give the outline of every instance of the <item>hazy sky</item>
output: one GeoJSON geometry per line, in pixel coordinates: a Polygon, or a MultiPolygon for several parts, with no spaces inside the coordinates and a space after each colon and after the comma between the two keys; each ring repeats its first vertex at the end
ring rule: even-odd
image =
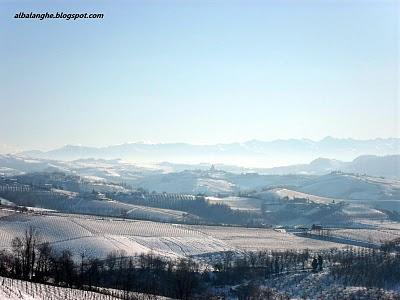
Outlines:
{"type": "Polygon", "coordinates": [[[399,1],[129,1],[0,1],[0,144],[15,145],[22,148],[46,149],[72,143],[97,146],[136,141],[209,143],[239,141],[252,139],[299,138],[319,139],[325,136],[365,138],[400,136],[399,71],[399,1]],[[26,12],[105,13],[103,20],[19,20],[12,17],[20,11],[26,12]]]}

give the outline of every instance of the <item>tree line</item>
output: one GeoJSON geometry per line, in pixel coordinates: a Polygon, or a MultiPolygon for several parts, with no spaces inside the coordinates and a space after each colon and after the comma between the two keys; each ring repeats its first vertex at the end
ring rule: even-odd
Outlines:
{"type": "MultiPolygon", "coordinates": [[[[178,195],[167,195],[161,198],[157,197],[152,197],[148,195],[139,193],[124,194],[114,193],[106,193],[106,197],[131,204],[182,211],[199,216],[203,221],[198,221],[198,223],[215,224],[227,224],[259,227],[265,225],[266,221],[260,213],[245,211],[231,209],[228,205],[221,203],[210,203],[204,196],[200,195],[195,196],[191,201],[178,195]]],[[[196,223],[192,219],[190,223],[196,223]]]]}

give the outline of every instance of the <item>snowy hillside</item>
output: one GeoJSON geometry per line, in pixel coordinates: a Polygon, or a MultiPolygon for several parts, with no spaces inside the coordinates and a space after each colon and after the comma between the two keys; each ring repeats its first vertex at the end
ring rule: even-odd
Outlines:
{"type": "Polygon", "coordinates": [[[374,177],[359,175],[337,173],[333,173],[327,175],[315,178],[313,181],[296,189],[302,192],[319,196],[331,198],[365,200],[388,199],[400,199],[400,180],[378,178],[374,177]]]}
{"type": "Polygon", "coordinates": [[[290,234],[269,229],[211,226],[183,225],[142,221],[131,221],[119,219],[88,217],[90,216],[58,215],[40,215],[16,213],[0,218],[0,248],[10,248],[12,238],[16,236],[22,236],[25,230],[31,226],[37,230],[42,241],[47,241],[57,250],[69,249],[76,255],[85,252],[88,256],[97,257],[104,257],[113,250],[123,250],[129,255],[152,252],[159,255],[172,257],[193,256],[229,251],[273,249],[277,250],[292,249],[319,249],[340,248],[341,244],[303,238],[290,234]]]}
{"type": "MultiPolygon", "coordinates": [[[[103,300],[112,300],[123,299],[126,293],[125,291],[110,289],[98,288],[98,292],[71,288],[60,287],[49,285],[8,278],[0,276],[0,299],[3,300],[80,300],[84,299],[103,300]]],[[[129,295],[133,299],[140,299],[144,300],[148,299],[159,300],[164,300],[171,299],[166,297],[149,295],[138,293],[130,292],[129,295]]]]}
{"type": "Polygon", "coordinates": [[[327,174],[333,171],[338,171],[362,174],[367,174],[373,176],[382,176],[392,178],[400,178],[400,154],[388,155],[383,156],[369,155],[361,155],[351,161],[341,161],[336,159],[320,158],[315,159],[308,164],[302,164],[292,165],[270,168],[255,169],[254,171],[263,174],[274,174],[278,175],[291,174],[298,174],[321,175],[327,174]]]}

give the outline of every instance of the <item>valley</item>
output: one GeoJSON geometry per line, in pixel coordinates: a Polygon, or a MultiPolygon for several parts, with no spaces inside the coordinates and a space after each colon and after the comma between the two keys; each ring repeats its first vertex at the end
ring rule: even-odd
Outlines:
{"type": "MultiPolygon", "coordinates": [[[[141,261],[160,260],[161,264],[175,264],[178,270],[183,262],[195,279],[205,275],[217,278],[212,284],[212,294],[235,295],[241,294],[225,277],[230,272],[239,272],[241,263],[250,264],[244,278],[262,278],[274,297],[299,297],[307,293],[318,298],[323,293],[348,295],[378,295],[380,290],[352,288],[333,277],[337,263],[349,255],[375,255],[393,250],[396,256],[400,246],[400,181],[396,178],[375,177],[370,175],[332,171],[322,175],[296,174],[283,175],[235,172],[219,169],[215,166],[200,169],[192,168],[174,171],[151,167],[141,167],[115,160],[47,161],[8,155],[2,157],[4,164],[0,181],[0,262],[16,252],[16,239],[26,239],[28,233],[33,231],[38,250],[48,247],[57,261],[66,255],[77,271],[84,258],[88,267],[84,277],[90,280],[89,269],[98,263],[102,266],[119,262],[128,272],[156,272],[142,265],[141,261]],[[317,274],[311,272],[315,256],[324,257],[326,269],[317,274]],[[306,288],[306,282],[320,282],[320,288],[306,288]],[[218,281],[224,284],[230,290],[218,290],[218,281]],[[295,259],[287,261],[286,256],[295,259]],[[262,276],[258,267],[264,270],[262,276]],[[297,289],[292,283],[297,282],[297,289]]],[[[134,299],[160,299],[147,294],[152,291],[159,295],[181,298],[176,292],[159,287],[145,287],[139,283],[130,297],[134,299]]],[[[125,297],[124,286],[102,278],[97,284],[108,288],[115,287],[112,293],[94,289],[98,299],[102,297],[125,297]]],[[[54,294],[54,299],[66,293],[82,293],[55,287],[38,287],[54,294]]],[[[388,299],[396,295],[396,285],[392,285],[381,294],[388,299]]],[[[18,286],[23,299],[36,291],[18,286]]],[[[4,285],[1,291],[12,300],[15,295],[4,285]]],[[[239,277],[235,277],[241,289],[249,288],[239,277]]],[[[113,272],[109,267],[95,272],[113,272]]],[[[171,273],[161,273],[168,279],[171,273]]]]}

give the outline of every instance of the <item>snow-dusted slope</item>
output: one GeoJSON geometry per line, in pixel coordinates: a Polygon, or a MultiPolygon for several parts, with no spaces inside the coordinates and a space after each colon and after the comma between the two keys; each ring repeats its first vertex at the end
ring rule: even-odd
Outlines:
{"type": "MultiPolygon", "coordinates": [[[[330,203],[340,201],[342,200],[330,198],[317,196],[310,194],[300,192],[284,188],[275,188],[263,193],[271,193],[276,196],[280,198],[282,198],[286,197],[290,200],[294,199],[295,198],[300,198],[307,199],[310,201],[317,203],[330,203]]],[[[263,194],[262,192],[257,194],[255,194],[260,196],[260,198],[263,194]]]]}
{"type": "Polygon", "coordinates": [[[223,176],[205,171],[193,170],[195,171],[185,171],[177,173],[160,174],[149,176],[143,178],[134,183],[135,186],[142,187],[150,191],[154,190],[158,192],[177,193],[193,193],[191,194],[202,193],[210,194],[219,193],[231,193],[237,190],[237,186],[224,178],[223,176]]]}
{"type": "Polygon", "coordinates": [[[360,175],[336,173],[333,173],[325,176],[318,177],[312,182],[297,189],[298,191],[319,196],[331,198],[368,200],[387,199],[400,199],[400,181],[398,180],[386,179],[360,175]]]}
{"type": "Polygon", "coordinates": [[[69,249],[76,255],[85,252],[88,256],[99,257],[104,257],[113,250],[123,250],[129,255],[152,252],[164,256],[176,257],[202,255],[219,252],[230,251],[273,249],[324,249],[342,246],[339,244],[297,237],[289,233],[279,232],[269,229],[261,229],[234,227],[183,225],[143,221],[134,221],[106,218],[98,218],[86,216],[64,215],[44,215],[18,213],[0,218],[0,248],[10,248],[12,238],[16,236],[22,236],[25,230],[31,226],[37,230],[42,241],[47,241],[57,250],[69,249]]]}
{"type": "Polygon", "coordinates": [[[46,300],[50,299],[57,300],[81,299],[116,300],[121,298],[114,297],[90,291],[85,291],[76,289],[57,287],[49,285],[34,283],[2,277],[0,277],[0,300],[46,300]]]}
{"type": "Polygon", "coordinates": [[[328,231],[330,236],[359,241],[368,242],[378,244],[400,238],[400,230],[392,229],[336,229],[328,231]]]}
{"type": "Polygon", "coordinates": [[[54,215],[38,215],[17,213],[0,219],[0,248],[10,248],[12,238],[16,236],[22,236],[27,228],[32,227],[38,231],[41,241],[47,241],[57,249],[70,249],[77,255],[83,251],[94,257],[104,257],[113,250],[124,250],[129,255],[133,255],[152,251],[157,254],[169,256],[180,256],[195,255],[207,253],[234,250],[232,246],[210,236],[182,225],[141,221],[131,221],[119,219],[84,217],[69,215],[58,216],[54,215]]]}
{"type": "Polygon", "coordinates": [[[229,196],[231,197],[207,197],[207,200],[211,203],[220,203],[228,205],[231,209],[249,211],[260,211],[261,205],[261,201],[262,200],[253,198],[243,197],[229,196]]]}
{"type": "Polygon", "coordinates": [[[331,242],[311,239],[299,237],[289,233],[287,233],[283,230],[265,229],[254,228],[232,227],[210,226],[193,226],[190,228],[194,228],[208,235],[210,235],[223,241],[241,250],[254,251],[264,250],[268,249],[273,250],[282,250],[311,249],[316,250],[342,247],[343,245],[331,242]]]}
{"type": "Polygon", "coordinates": [[[382,288],[370,287],[350,286],[336,281],[331,273],[326,268],[324,271],[316,273],[308,272],[300,272],[290,273],[268,279],[264,282],[268,286],[277,289],[279,292],[288,294],[291,299],[372,299],[399,299],[399,291],[380,289],[382,288]]]}
{"type": "MultiPolygon", "coordinates": [[[[0,276],[0,299],[3,300],[72,300],[82,299],[111,300],[126,299],[126,292],[121,290],[97,288],[99,292],[91,291],[86,291],[77,289],[61,287],[31,282],[3,277],[0,276]]],[[[146,295],[141,293],[130,292],[129,295],[132,299],[147,299],[146,295]]],[[[165,297],[152,295],[149,298],[157,300],[164,300],[171,299],[165,297]]]]}

